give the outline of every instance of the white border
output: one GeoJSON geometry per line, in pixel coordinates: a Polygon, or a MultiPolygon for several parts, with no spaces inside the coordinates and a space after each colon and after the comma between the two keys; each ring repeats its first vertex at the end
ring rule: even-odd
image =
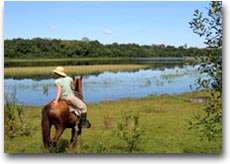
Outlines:
{"type": "MultiPolygon", "coordinates": [[[[4,48],[3,50],[4,44],[4,1],[0,1],[0,10],[1,14],[0,19],[0,36],[1,40],[0,41],[1,67],[0,71],[1,85],[0,89],[1,97],[0,101],[1,107],[1,133],[0,137],[1,141],[1,149],[0,162],[9,164],[14,163],[21,163],[26,164],[46,162],[61,164],[65,161],[69,163],[101,163],[99,164],[105,163],[107,164],[113,162],[115,163],[120,162],[138,163],[142,162],[149,163],[157,163],[155,162],[164,163],[176,164],[185,163],[199,163],[203,164],[224,163],[229,163],[230,159],[229,144],[229,112],[230,108],[229,107],[229,77],[228,72],[230,64],[229,63],[229,41],[228,43],[229,36],[229,32],[227,31],[229,28],[229,4],[227,0],[223,0],[223,18],[224,22],[223,27],[223,34],[224,42],[223,40],[224,48],[223,53],[224,57],[223,62],[223,98],[223,108],[224,112],[223,117],[224,120],[223,125],[224,130],[223,143],[223,153],[219,155],[211,154],[192,154],[151,154],[133,155],[125,154],[121,155],[117,154],[95,154],[79,155],[75,154],[73,155],[63,154],[59,155],[49,154],[45,154],[35,155],[31,154],[27,155],[14,155],[4,154],[4,133],[3,129],[4,123],[4,109],[3,105],[4,83],[4,48]]],[[[23,0],[28,1],[30,0],[23,0]]],[[[95,1],[97,0],[90,0],[95,1]]]]}

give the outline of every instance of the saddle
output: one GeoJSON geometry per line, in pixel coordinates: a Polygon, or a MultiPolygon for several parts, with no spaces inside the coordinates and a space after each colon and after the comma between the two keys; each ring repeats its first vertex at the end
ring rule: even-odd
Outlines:
{"type": "Polygon", "coordinates": [[[69,111],[74,114],[78,117],[82,116],[81,115],[81,110],[72,104],[71,102],[67,101],[66,101],[69,107],[69,111]]]}

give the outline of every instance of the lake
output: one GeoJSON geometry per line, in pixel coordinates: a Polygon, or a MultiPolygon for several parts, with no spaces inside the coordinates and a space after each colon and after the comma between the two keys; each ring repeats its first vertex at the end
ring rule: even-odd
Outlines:
{"type": "MultiPolygon", "coordinates": [[[[163,67],[155,67],[145,70],[141,69],[137,71],[133,72],[104,72],[98,75],[88,75],[83,77],[83,89],[84,101],[87,103],[99,103],[103,101],[117,100],[124,98],[138,98],[145,97],[151,95],[157,96],[165,94],[171,94],[171,95],[194,91],[196,89],[196,85],[195,81],[199,78],[205,78],[207,77],[206,73],[201,75],[198,71],[198,66],[184,65],[180,63],[172,65],[168,64],[163,67]]],[[[54,79],[45,79],[41,80],[23,79],[19,80],[13,79],[4,79],[4,90],[5,100],[14,100],[18,103],[25,105],[42,106],[56,97],[56,89],[54,85],[54,79]]]]}

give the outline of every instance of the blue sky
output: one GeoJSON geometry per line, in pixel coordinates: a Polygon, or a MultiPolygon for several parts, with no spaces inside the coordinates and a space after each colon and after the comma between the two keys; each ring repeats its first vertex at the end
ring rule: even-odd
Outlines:
{"type": "Polygon", "coordinates": [[[125,2],[121,1],[113,2],[110,1],[104,2],[60,1],[49,1],[51,2],[41,1],[37,2],[33,1],[23,1],[19,2],[13,1],[5,1],[4,6],[4,39],[20,38],[31,39],[36,37],[56,39],[75,40],[81,40],[84,36],[92,40],[97,40],[103,44],[111,44],[115,42],[121,44],[134,43],[142,45],[162,44],[175,46],[177,47],[186,44],[190,47],[206,47],[203,43],[204,39],[193,33],[189,26],[188,22],[192,20],[194,11],[196,9],[206,12],[206,7],[208,7],[209,3],[208,1],[178,1],[174,2],[170,1],[159,1],[131,2],[129,1],[125,2]]]}

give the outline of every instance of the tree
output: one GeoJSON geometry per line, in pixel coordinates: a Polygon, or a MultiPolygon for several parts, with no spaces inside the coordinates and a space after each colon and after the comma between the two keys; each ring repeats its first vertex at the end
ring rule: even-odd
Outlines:
{"type": "MultiPolygon", "coordinates": [[[[120,44],[116,43],[110,44],[105,45],[96,40],[90,42],[88,38],[84,38],[80,41],[76,40],[65,40],[51,39],[41,38],[25,39],[20,38],[16,39],[10,40],[5,40],[4,45],[4,56],[8,58],[25,58],[23,59],[30,58],[63,58],[70,57],[74,58],[79,57],[176,57],[188,55],[195,56],[191,53],[189,54],[187,49],[183,46],[176,48],[173,46],[165,46],[165,44],[148,46],[149,45],[140,45],[131,43],[127,44],[120,44]]],[[[197,52],[195,55],[202,54],[204,50],[197,48],[197,52]]]]}
{"type": "Polygon", "coordinates": [[[207,137],[209,141],[222,137],[222,2],[218,1],[210,2],[207,16],[203,16],[203,13],[198,10],[199,9],[195,10],[194,17],[190,23],[190,27],[192,28],[194,33],[198,34],[200,37],[204,37],[205,41],[204,42],[207,46],[207,51],[206,58],[204,58],[202,63],[199,69],[202,73],[207,73],[210,77],[207,79],[198,79],[198,82],[201,87],[206,88],[212,86],[212,88],[210,91],[210,95],[209,100],[204,108],[205,115],[196,115],[191,123],[193,129],[195,127],[199,129],[202,137],[207,137]]]}
{"type": "Polygon", "coordinates": [[[86,37],[84,37],[80,40],[83,42],[89,43],[90,41],[90,39],[86,37]]]}

